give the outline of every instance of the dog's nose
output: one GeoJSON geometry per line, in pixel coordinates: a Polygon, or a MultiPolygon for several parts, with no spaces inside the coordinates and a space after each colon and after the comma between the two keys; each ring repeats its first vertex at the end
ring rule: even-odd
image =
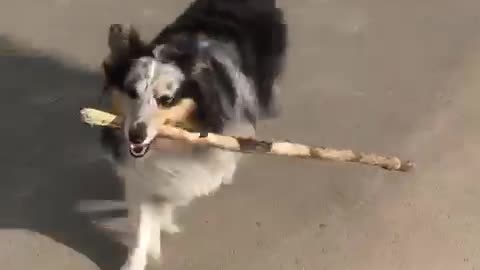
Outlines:
{"type": "Polygon", "coordinates": [[[129,130],[128,134],[130,142],[134,144],[140,144],[144,142],[147,136],[147,127],[145,123],[143,122],[141,122],[136,124],[129,130]]]}

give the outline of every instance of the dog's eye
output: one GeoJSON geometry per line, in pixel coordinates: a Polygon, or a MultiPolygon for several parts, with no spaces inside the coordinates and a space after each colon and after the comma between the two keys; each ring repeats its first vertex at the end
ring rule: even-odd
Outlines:
{"type": "Polygon", "coordinates": [[[174,100],[175,99],[171,96],[167,95],[164,95],[157,98],[156,99],[157,104],[162,106],[165,107],[169,107],[173,106],[174,100]]]}

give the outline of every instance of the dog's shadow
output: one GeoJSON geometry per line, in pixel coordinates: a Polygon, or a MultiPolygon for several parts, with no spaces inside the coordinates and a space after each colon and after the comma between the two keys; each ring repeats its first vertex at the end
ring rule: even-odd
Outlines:
{"type": "MultiPolygon", "coordinates": [[[[117,201],[122,199],[122,189],[105,162],[100,159],[100,148],[96,140],[97,132],[79,122],[79,109],[84,106],[93,104],[97,101],[101,79],[99,74],[70,66],[53,57],[43,55],[28,48],[22,48],[7,37],[0,35],[0,97],[1,139],[2,149],[0,153],[2,178],[0,182],[0,229],[23,229],[37,232],[78,251],[88,257],[102,269],[119,269],[125,257],[125,247],[92,223],[90,216],[76,210],[78,203],[87,200],[110,200],[117,201]]],[[[108,218],[125,215],[123,208],[110,211],[98,212],[96,218],[108,218]]]]}

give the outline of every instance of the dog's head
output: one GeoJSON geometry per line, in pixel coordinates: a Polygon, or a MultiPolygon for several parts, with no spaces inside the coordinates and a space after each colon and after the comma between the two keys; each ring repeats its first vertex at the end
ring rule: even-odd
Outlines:
{"type": "Polygon", "coordinates": [[[145,155],[148,150],[150,144],[157,135],[154,125],[154,121],[161,116],[162,109],[173,106],[176,102],[177,98],[176,92],[184,79],[183,73],[176,67],[172,65],[164,64],[154,58],[146,56],[133,60],[125,78],[122,94],[118,97],[123,111],[124,119],[124,132],[130,144],[130,152],[133,156],[138,157],[145,155]]]}
{"type": "Polygon", "coordinates": [[[174,38],[166,44],[155,46],[143,43],[138,34],[133,27],[118,25],[110,26],[109,40],[110,54],[104,62],[103,67],[105,78],[106,90],[111,91],[115,113],[120,114],[124,117],[123,135],[128,142],[130,154],[135,157],[143,157],[148,151],[151,143],[157,134],[154,125],[155,120],[160,117],[165,108],[171,107],[183,98],[190,98],[194,100],[198,108],[195,112],[195,117],[207,131],[219,132],[223,125],[223,121],[227,119],[233,105],[234,92],[218,91],[218,88],[226,86],[217,77],[218,73],[211,64],[208,59],[203,57],[195,43],[184,37],[174,38]]]}
{"type": "Polygon", "coordinates": [[[123,133],[129,144],[129,151],[133,157],[143,157],[149,149],[150,144],[157,135],[153,123],[164,108],[174,106],[177,97],[176,93],[184,79],[183,72],[175,65],[163,63],[155,56],[156,50],[152,50],[142,42],[137,32],[132,26],[115,25],[110,26],[109,39],[110,54],[103,64],[105,79],[106,90],[111,91],[115,113],[120,114],[124,117],[123,133]]]}

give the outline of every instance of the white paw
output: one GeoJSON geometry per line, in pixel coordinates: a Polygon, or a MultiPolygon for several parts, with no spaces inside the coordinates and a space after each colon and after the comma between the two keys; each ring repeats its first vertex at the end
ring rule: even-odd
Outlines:
{"type": "Polygon", "coordinates": [[[147,261],[145,257],[141,256],[130,256],[126,263],[122,266],[120,270],[145,270],[147,263],[147,261]]]}
{"type": "Polygon", "coordinates": [[[121,270],[130,270],[130,265],[127,261],[120,269],[121,270]]]}
{"type": "Polygon", "coordinates": [[[181,232],[181,230],[179,226],[175,224],[171,223],[169,224],[163,224],[162,228],[162,232],[163,231],[169,234],[175,234],[181,232]]]}
{"type": "Polygon", "coordinates": [[[152,239],[152,243],[149,245],[148,254],[151,258],[158,262],[159,260],[160,262],[162,257],[161,250],[161,246],[160,241],[153,241],[152,239]]]}
{"type": "Polygon", "coordinates": [[[222,179],[222,183],[226,185],[230,185],[233,184],[233,176],[231,177],[225,177],[222,179]]]}

